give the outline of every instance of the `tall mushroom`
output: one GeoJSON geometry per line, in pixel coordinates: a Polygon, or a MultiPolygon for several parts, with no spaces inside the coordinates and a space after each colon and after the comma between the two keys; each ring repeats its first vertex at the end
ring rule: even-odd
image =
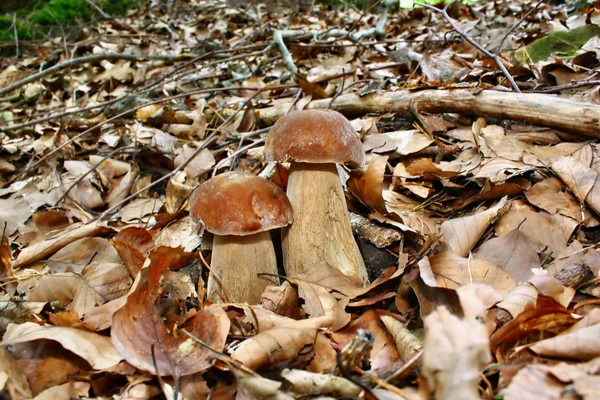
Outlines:
{"type": "Polygon", "coordinates": [[[199,186],[190,201],[190,213],[194,221],[203,221],[206,230],[214,234],[211,262],[211,268],[207,288],[209,299],[218,299],[220,287],[219,280],[223,283],[230,301],[254,304],[259,303],[261,295],[268,284],[279,284],[279,279],[272,277],[256,277],[260,273],[277,274],[276,257],[269,230],[284,227],[292,222],[292,208],[283,190],[273,183],[249,173],[227,172],[214,177],[199,186]],[[215,279],[214,274],[218,274],[220,279],[215,279]]]}
{"type": "Polygon", "coordinates": [[[364,262],[352,233],[349,215],[341,182],[335,164],[344,164],[354,167],[363,166],[365,156],[363,147],[357,134],[347,119],[341,114],[332,110],[307,110],[287,114],[279,119],[270,130],[265,147],[265,156],[268,161],[291,162],[287,191],[294,213],[294,223],[283,231],[282,243],[285,269],[288,275],[302,273],[321,261],[326,261],[346,275],[358,277],[366,283],[368,278],[364,262]]]}

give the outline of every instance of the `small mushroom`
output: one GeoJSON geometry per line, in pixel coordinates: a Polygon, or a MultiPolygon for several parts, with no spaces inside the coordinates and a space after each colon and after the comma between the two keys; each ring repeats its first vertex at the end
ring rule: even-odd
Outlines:
{"type": "Polygon", "coordinates": [[[214,177],[199,186],[190,201],[190,213],[194,222],[202,221],[206,230],[214,234],[212,249],[211,268],[207,288],[209,299],[219,301],[220,280],[223,284],[230,301],[256,304],[260,302],[261,295],[268,284],[279,284],[279,280],[272,276],[256,276],[261,273],[277,274],[277,266],[275,253],[269,230],[284,227],[292,222],[292,208],[283,190],[273,183],[249,173],[227,172],[214,177]],[[217,274],[219,279],[215,279],[213,274],[217,274]]]}
{"type": "Polygon", "coordinates": [[[357,277],[368,283],[368,277],[364,262],[353,236],[344,193],[335,164],[345,164],[352,167],[360,167],[364,165],[365,154],[358,135],[347,119],[341,114],[332,110],[307,110],[287,114],[279,119],[270,130],[265,147],[266,161],[291,162],[287,193],[294,212],[294,224],[283,230],[282,243],[285,270],[288,276],[302,273],[319,262],[326,261],[346,275],[357,277]]]}

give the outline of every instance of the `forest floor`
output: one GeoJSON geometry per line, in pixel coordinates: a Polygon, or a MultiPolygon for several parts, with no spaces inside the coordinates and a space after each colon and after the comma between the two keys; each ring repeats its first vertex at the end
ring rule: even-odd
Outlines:
{"type": "Polygon", "coordinates": [[[275,399],[328,398],[403,399],[595,399],[600,389],[600,206],[599,3],[580,1],[555,6],[527,0],[487,2],[407,9],[379,3],[364,11],[349,5],[311,7],[299,12],[294,4],[252,4],[245,9],[217,0],[160,1],[120,19],[110,18],[59,37],[0,43],[0,224],[4,227],[0,251],[0,390],[12,399],[95,398],[275,399]],[[263,149],[272,124],[293,111],[332,108],[347,117],[366,151],[366,166],[357,170],[339,168],[353,232],[371,282],[366,286],[327,263],[318,263],[301,275],[284,276],[278,234],[273,235],[279,269],[278,277],[259,276],[240,283],[251,289],[270,278],[258,304],[228,301],[228,288],[207,300],[207,283],[213,249],[211,237],[190,214],[190,197],[198,185],[228,171],[250,172],[287,189],[288,166],[267,161],[263,149]]]}

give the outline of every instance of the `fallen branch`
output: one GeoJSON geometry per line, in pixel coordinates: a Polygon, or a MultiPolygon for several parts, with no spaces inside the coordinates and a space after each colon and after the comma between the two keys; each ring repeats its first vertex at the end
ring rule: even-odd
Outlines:
{"type": "MultiPolygon", "coordinates": [[[[391,112],[413,119],[418,113],[456,113],[469,116],[520,121],[589,137],[600,138],[600,105],[578,102],[546,94],[505,92],[492,90],[451,89],[449,90],[426,90],[414,92],[406,90],[381,94],[372,94],[362,97],[354,93],[339,96],[330,108],[349,116],[356,116],[371,113],[381,114],[391,112]]],[[[255,115],[263,124],[272,125],[289,109],[289,101],[280,101],[271,107],[256,110],[255,115]]],[[[329,109],[331,98],[311,101],[305,109],[329,109]]]]}

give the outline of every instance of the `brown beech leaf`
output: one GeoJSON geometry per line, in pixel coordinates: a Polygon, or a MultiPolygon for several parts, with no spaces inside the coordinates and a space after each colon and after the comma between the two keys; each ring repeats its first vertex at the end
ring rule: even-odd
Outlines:
{"type": "Polygon", "coordinates": [[[128,270],[131,276],[135,278],[145,261],[147,252],[153,247],[153,238],[147,230],[139,227],[129,227],[122,230],[113,237],[110,242],[115,248],[128,270]]]}
{"type": "Polygon", "coordinates": [[[252,369],[256,369],[262,366],[273,365],[285,361],[297,358],[299,353],[307,346],[313,346],[318,332],[316,328],[311,328],[299,329],[292,327],[275,327],[260,333],[238,345],[231,354],[233,358],[243,363],[248,367],[252,369]]]}
{"type": "Polygon", "coordinates": [[[572,326],[577,320],[569,311],[553,299],[539,294],[534,308],[527,309],[518,315],[512,320],[504,325],[491,336],[490,341],[492,348],[500,362],[504,362],[514,356],[512,355],[513,349],[521,345],[529,344],[543,338],[554,336],[559,333],[572,326]]]}
{"type": "Polygon", "coordinates": [[[377,369],[384,368],[400,358],[393,337],[390,336],[380,318],[383,315],[392,315],[391,313],[381,310],[370,309],[342,329],[332,334],[332,339],[338,345],[335,347],[341,350],[357,336],[359,328],[368,331],[375,337],[370,356],[371,369],[377,369]]]}
{"type": "Polygon", "coordinates": [[[443,239],[454,253],[465,258],[479,240],[490,224],[496,217],[506,203],[507,199],[505,196],[493,207],[473,215],[447,220],[441,224],[441,228],[443,239]]]}
{"type": "Polygon", "coordinates": [[[542,340],[527,346],[529,349],[542,356],[557,358],[588,361],[596,357],[600,354],[600,314],[596,308],[596,312],[590,314],[566,331],[552,338],[542,340]]]}
{"type": "MultiPolygon", "coordinates": [[[[350,321],[351,317],[345,310],[349,302],[348,298],[342,295],[337,295],[338,298],[334,297],[330,291],[325,287],[312,283],[301,281],[297,281],[299,297],[305,300],[303,307],[308,315],[312,317],[317,317],[326,316],[330,317],[331,321],[330,330],[335,331],[344,326],[350,321]]],[[[294,283],[292,279],[290,283],[294,283]]]]}
{"type": "Polygon", "coordinates": [[[437,282],[443,287],[455,289],[461,286],[472,283],[482,283],[490,285],[502,296],[509,292],[516,284],[510,275],[505,271],[486,260],[478,259],[474,258],[470,259],[461,257],[451,252],[446,251],[429,257],[431,268],[437,282]]]}
{"type": "Polygon", "coordinates": [[[27,293],[31,301],[47,302],[52,301],[58,301],[69,310],[74,311],[81,316],[94,307],[122,296],[126,294],[131,284],[131,278],[122,264],[104,264],[92,263],[85,267],[81,274],[73,273],[64,273],[40,276],[21,281],[18,287],[19,293],[27,293]]]}
{"type": "Polygon", "coordinates": [[[521,232],[517,226],[517,228],[499,237],[490,239],[483,244],[479,248],[474,254],[475,258],[487,260],[498,266],[508,273],[516,282],[525,282],[533,274],[532,269],[541,267],[538,254],[528,237],[521,232]]]}
{"type": "Polygon", "coordinates": [[[382,193],[382,188],[388,157],[384,156],[374,155],[366,170],[362,175],[352,178],[348,182],[348,189],[372,211],[376,211],[384,215],[388,213],[385,204],[382,193]]]}
{"type": "Polygon", "coordinates": [[[10,324],[4,336],[0,346],[6,346],[41,339],[45,339],[58,342],[66,349],[76,354],[86,360],[93,368],[98,370],[110,368],[118,364],[123,358],[111,342],[110,338],[94,333],[69,327],[42,326],[31,322],[27,322],[19,325],[14,324],[10,324]]]}
{"type": "Polygon", "coordinates": [[[570,233],[565,233],[562,229],[561,225],[550,215],[543,211],[535,210],[523,201],[513,201],[505,214],[495,223],[494,227],[498,235],[503,235],[519,227],[519,231],[528,237],[534,245],[537,251],[540,252],[546,249],[554,254],[555,256],[565,250],[570,233]]]}
{"type": "Polygon", "coordinates": [[[559,213],[572,218],[577,221],[581,221],[581,208],[575,197],[571,193],[563,191],[562,183],[559,179],[552,177],[537,183],[530,189],[525,192],[525,196],[530,203],[542,209],[551,214],[555,214],[559,213]]]}
{"type": "Polygon", "coordinates": [[[599,173],[580,162],[573,157],[559,157],[553,160],[551,168],[561,179],[579,200],[581,204],[586,203],[597,213],[600,213],[600,178],[599,173]]]}
{"type": "Polygon", "coordinates": [[[51,255],[67,245],[79,239],[94,236],[102,236],[107,234],[110,230],[104,221],[98,220],[89,224],[78,224],[72,227],[70,230],[60,234],[59,236],[31,245],[23,250],[17,257],[13,265],[14,270],[29,264],[43,259],[51,255]]]}
{"type": "MultiPolygon", "coordinates": [[[[193,260],[193,254],[184,252],[181,248],[159,247],[150,254],[150,266],[142,270],[139,286],[128,296],[125,306],[114,314],[111,332],[112,342],[129,363],[142,370],[161,375],[184,376],[205,370],[210,366],[214,357],[214,353],[195,344],[193,340],[186,335],[173,336],[168,330],[155,304],[161,295],[160,280],[166,270],[184,267],[193,260]],[[154,358],[151,352],[154,347],[154,358]],[[154,368],[153,357],[156,363],[154,368]]],[[[186,323],[185,328],[217,352],[223,351],[230,323],[225,312],[217,305],[203,308],[186,323]]]]}

